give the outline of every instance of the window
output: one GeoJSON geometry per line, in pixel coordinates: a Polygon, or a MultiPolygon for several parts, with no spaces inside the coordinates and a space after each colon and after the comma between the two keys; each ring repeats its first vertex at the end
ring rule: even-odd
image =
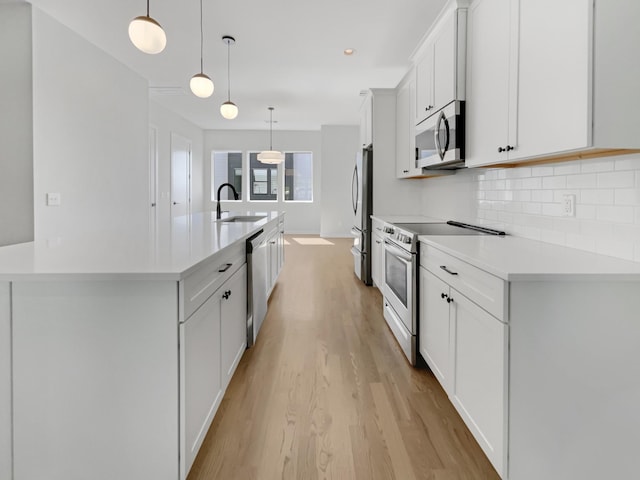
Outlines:
{"type": "MultiPolygon", "coordinates": [[[[239,195],[239,199],[242,199],[242,186],[243,182],[242,169],[242,152],[214,151],[212,155],[212,163],[211,167],[212,175],[212,183],[211,200],[215,202],[218,188],[225,183],[229,183],[233,185],[239,195]]],[[[221,192],[221,200],[235,200],[231,188],[224,188],[221,192]]]]}
{"type": "Polygon", "coordinates": [[[285,154],[285,186],[284,197],[285,201],[313,201],[313,175],[312,152],[290,152],[285,154]]]}
{"type": "Polygon", "coordinates": [[[277,201],[278,197],[278,172],[277,165],[270,165],[260,162],[257,158],[258,152],[249,152],[250,176],[250,200],[277,201]]]}

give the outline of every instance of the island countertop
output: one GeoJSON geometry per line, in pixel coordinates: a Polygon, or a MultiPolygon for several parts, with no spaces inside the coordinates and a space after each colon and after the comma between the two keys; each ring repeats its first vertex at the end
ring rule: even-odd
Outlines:
{"type": "Polygon", "coordinates": [[[206,260],[239,241],[243,241],[279,218],[284,213],[273,211],[269,212],[257,212],[229,213],[227,217],[238,215],[265,215],[263,219],[253,222],[226,222],[216,221],[214,212],[206,212],[173,218],[168,232],[161,234],[134,235],[127,232],[115,232],[78,236],[65,236],[0,247],[0,281],[27,280],[51,280],[57,278],[68,280],[144,279],[151,280],[181,280],[206,260]]]}

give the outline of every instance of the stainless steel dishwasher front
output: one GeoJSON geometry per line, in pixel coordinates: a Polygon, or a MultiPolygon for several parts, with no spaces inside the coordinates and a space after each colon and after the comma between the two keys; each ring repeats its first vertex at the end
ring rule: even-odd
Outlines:
{"type": "Polygon", "coordinates": [[[266,315],[267,307],[267,261],[268,257],[267,250],[267,237],[264,231],[262,229],[247,240],[246,250],[247,252],[248,281],[247,290],[247,349],[254,344],[260,328],[266,315]]]}

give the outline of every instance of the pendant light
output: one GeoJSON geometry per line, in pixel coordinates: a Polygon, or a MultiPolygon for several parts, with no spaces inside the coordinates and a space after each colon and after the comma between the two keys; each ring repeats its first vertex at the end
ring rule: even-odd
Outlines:
{"type": "Polygon", "coordinates": [[[273,121],[272,116],[274,107],[268,107],[270,114],[270,150],[261,152],[257,155],[257,159],[261,162],[267,164],[279,164],[284,161],[284,157],[283,153],[278,151],[274,151],[272,147],[272,127],[273,121]]]}
{"type": "Polygon", "coordinates": [[[209,77],[203,73],[203,27],[202,0],[200,0],[200,31],[201,35],[200,50],[200,56],[201,72],[193,76],[190,81],[190,87],[193,94],[201,98],[209,98],[213,93],[214,89],[214,85],[210,77],[209,77]]]}
{"type": "Polygon", "coordinates": [[[221,115],[226,119],[235,119],[238,114],[238,107],[234,103],[230,101],[230,45],[235,44],[235,38],[230,36],[223,36],[222,41],[227,45],[228,55],[228,100],[221,105],[220,110],[221,115]]]}
{"type": "Polygon", "coordinates": [[[166,45],[166,34],[158,22],[149,16],[149,0],[147,0],[147,12],[146,16],[139,16],[133,19],[129,25],[128,31],[131,42],[141,51],[148,54],[156,54],[162,52],[166,45]]]}

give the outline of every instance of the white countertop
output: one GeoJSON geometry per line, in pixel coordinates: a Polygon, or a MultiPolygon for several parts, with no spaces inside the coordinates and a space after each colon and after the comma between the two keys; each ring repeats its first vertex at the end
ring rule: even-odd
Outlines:
{"type": "Polygon", "coordinates": [[[63,237],[0,247],[0,281],[35,280],[62,278],[68,280],[132,279],[179,280],[185,277],[203,261],[239,241],[243,241],[283,214],[282,212],[256,212],[230,213],[225,216],[244,215],[265,215],[264,219],[254,222],[215,222],[215,212],[200,213],[173,219],[170,231],[162,235],[146,235],[137,237],[127,232],[118,232],[89,236],[63,237]]]}
{"type": "Polygon", "coordinates": [[[424,236],[419,237],[420,241],[435,247],[507,281],[549,281],[553,280],[592,281],[640,281],[640,263],[551,244],[512,236],[424,236]]]}

